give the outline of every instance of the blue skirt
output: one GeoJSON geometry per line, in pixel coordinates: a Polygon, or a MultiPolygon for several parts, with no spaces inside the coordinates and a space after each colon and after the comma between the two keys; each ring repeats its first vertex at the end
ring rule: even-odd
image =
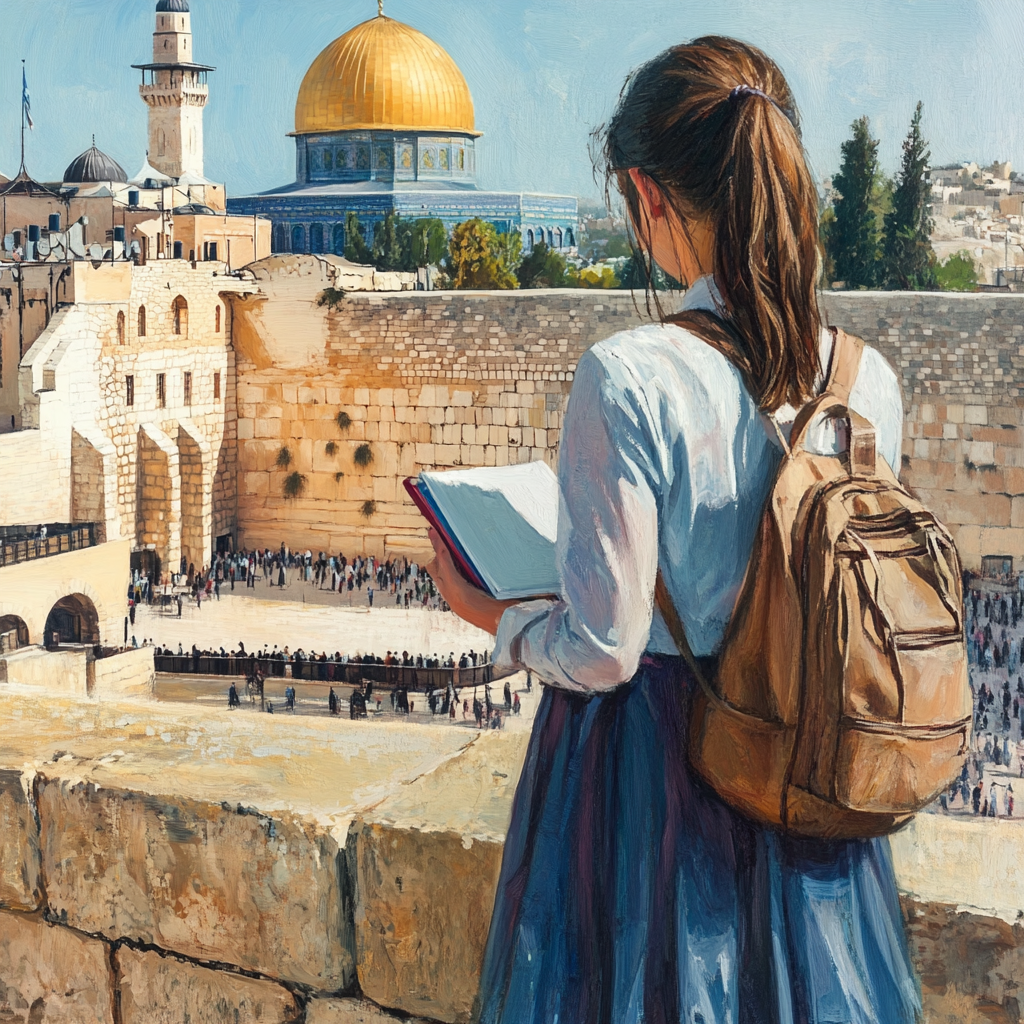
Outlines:
{"type": "Polygon", "coordinates": [[[633,680],[606,695],[588,698],[548,687],[541,699],[513,809],[486,951],[478,1008],[482,1024],[908,1024],[918,1019],[921,999],[908,954],[887,839],[828,842],[790,839],[732,813],[690,770],[685,749],[691,678],[680,658],[645,656],[633,680]]]}

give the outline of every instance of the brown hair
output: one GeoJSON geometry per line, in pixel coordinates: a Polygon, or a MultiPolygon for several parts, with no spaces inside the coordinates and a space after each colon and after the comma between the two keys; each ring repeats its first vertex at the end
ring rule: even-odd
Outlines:
{"type": "Polygon", "coordinates": [[[707,218],[714,237],[714,275],[735,337],[732,355],[761,407],[772,412],[788,401],[797,406],[812,396],[819,367],[818,348],[821,324],[816,292],[819,270],[818,197],[805,161],[794,100],[780,68],[758,48],[727,37],[707,36],[668,50],[629,76],[614,115],[602,132],[606,180],[615,179],[624,199],[647,279],[649,303],[652,273],[649,232],[629,168],[639,168],[653,180],[685,225],[687,218],[707,218]]]}

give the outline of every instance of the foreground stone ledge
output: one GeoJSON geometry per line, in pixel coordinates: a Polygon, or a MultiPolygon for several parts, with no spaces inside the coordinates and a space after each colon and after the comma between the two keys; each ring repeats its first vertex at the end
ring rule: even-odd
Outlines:
{"type": "Polygon", "coordinates": [[[1024,1000],[1024,927],[981,912],[939,904],[922,902],[905,896],[902,901],[911,955],[920,978],[926,1019],[937,1024],[1019,1024],[1024,1000]]]}
{"type": "Polygon", "coordinates": [[[364,995],[385,1007],[456,1024],[472,1019],[511,802],[528,739],[527,733],[485,733],[463,754],[438,768],[354,823],[348,846],[355,861],[356,893],[355,923],[359,982],[364,995]]]}
{"type": "Polygon", "coordinates": [[[113,1024],[112,975],[108,946],[102,941],[83,937],[68,929],[45,922],[41,916],[0,911],[0,1020],[46,1024],[113,1024]]]}
{"type": "Polygon", "coordinates": [[[26,793],[26,783],[22,772],[0,769],[0,908],[28,911],[38,910],[42,902],[40,883],[40,859],[38,826],[26,793]]]}
{"type": "Polygon", "coordinates": [[[227,963],[268,976],[330,992],[346,990],[354,979],[353,943],[350,923],[351,905],[345,862],[334,839],[324,830],[282,812],[271,815],[179,797],[163,797],[40,776],[34,784],[41,825],[42,866],[49,910],[54,918],[82,931],[154,945],[198,960],[227,963]]]}
{"type": "Polygon", "coordinates": [[[302,1011],[291,993],[278,984],[221,970],[214,970],[151,951],[141,952],[122,946],[115,954],[118,973],[118,994],[120,1002],[120,1024],[180,1024],[183,1020],[195,1024],[291,1024],[303,1020],[302,1011]]]}

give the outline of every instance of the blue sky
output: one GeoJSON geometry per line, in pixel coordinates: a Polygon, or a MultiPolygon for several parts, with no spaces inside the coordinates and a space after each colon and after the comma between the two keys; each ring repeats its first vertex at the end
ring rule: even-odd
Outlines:
{"type": "MultiPolygon", "coordinates": [[[[670,44],[711,32],[738,36],[760,45],[780,63],[793,86],[803,119],[805,143],[817,178],[834,171],[851,121],[866,113],[880,139],[882,164],[892,171],[915,104],[921,98],[934,162],[1009,159],[1024,171],[1019,89],[1024,58],[1024,0],[471,0],[386,0],[385,13],[419,28],[446,48],[463,70],[474,96],[480,140],[479,179],[482,187],[598,196],[588,154],[588,131],[608,118],[627,71],[670,44]]],[[[129,67],[150,58],[155,0],[0,0],[0,171],[10,175],[17,171],[21,57],[27,59],[35,129],[28,137],[29,168],[39,179],[54,180],[96,133],[97,144],[134,174],[146,153],[146,110],[136,91],[140,74],[129,67]]],[[[308,65],[332,39],[376,12],[376,0],[192,0],[196,59],[216,66],[206,116],[206,173],[237,196],[289,182],[294,179],[293,117],[296,92],[308,65]]]]}

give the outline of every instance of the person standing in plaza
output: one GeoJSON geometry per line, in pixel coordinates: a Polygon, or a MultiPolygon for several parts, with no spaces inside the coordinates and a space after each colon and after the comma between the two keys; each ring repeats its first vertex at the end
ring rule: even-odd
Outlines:
{"type": "MultiPolygon", "coordinates": [[[[920,991],[911,966],[887,838],[832,841],[794,838],[739,815],[694,775],[687,756],[689,700],[697,685],[654,604],[659,569],[697,658],[718,652],[785,446],[765,419],[773,414],[784,438],[798,409],[821,392],[834,345],[816,304],[820,262],[817,189],[805,163],[793,96],[778,66],[753,45],[713,35],[667,50],[630,76],[602,138],[609,179],[622,193],[641,265],[651,282],[654,264],[689,287],[682,308],[718,313],[735,337],[728,356],[680,326],[660,322],[621,332],[590,347],[577,362],[559,446],[558,599],[498,602],[463,578],[435,530],[430,575],[452,611],[497,637],[492,661],[499,670],[531,669],[545,681],[507,832],[478,997],[479,1024],[637,1022],[913,1024],[921,1013],[920,991]]],[[[900,382],[883,358],[866,346],[849,405],[873,425],[879,452],[898,473],[903,435],[900,382]]],[[[821,419],[813,425],[811,449],[827,454],[840,451],[835,423],[821,419]]]]}

